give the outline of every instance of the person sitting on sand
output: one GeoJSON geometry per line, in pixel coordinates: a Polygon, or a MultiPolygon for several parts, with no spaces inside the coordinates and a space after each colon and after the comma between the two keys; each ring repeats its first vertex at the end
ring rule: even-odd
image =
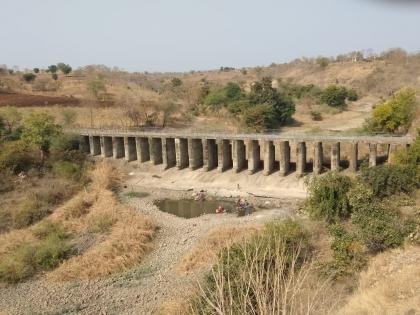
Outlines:
{"type": "Polygon", "coordinates": [[[224,207],[220,205],[219,206],[216,210],[216,213],[221,214],[219,213],[224,213],[225,211],[224,207]]]}

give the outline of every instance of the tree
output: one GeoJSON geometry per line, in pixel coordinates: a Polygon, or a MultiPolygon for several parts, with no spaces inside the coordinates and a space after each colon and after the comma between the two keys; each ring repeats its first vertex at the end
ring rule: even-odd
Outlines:
{"type": "Polygon", "coordinates": [[[372,115],[372,119],[367,122],[367,129],[372,131],[387,132],[396,132],[399,128],[408,129],[413,119],[416,105],[417,105],[416,92],[412,89],[402,89],[394,96],[389,100],[377,105],[373,111],[372,115]]]}
{"type": "Polygon", "coordinates": [[[320,102],[329,105],[327,106],[338,107],[344,107],[345,105],[345,101],[347,97],[347,91],[344,87],[340,87],[335,85],[330,85],[323,91],[322,92],[320,96],[320,102]]]}
{"type": "Polygon", "coordinates": [[[48,153],[52,139],[61,133],[61,127],[54,123],[54,117],[45,113],[32,113],[24,120],[24,126],[22,134],[22,138],[27,144],[31,144],[37,146],[40,151],[42,163],[45,159],[45,157],[48,153]]]}
{"type": "Polygon", "coordinates": [[[37,74],[38,72],[39,74],[40,70],[39,68],[35,68],[34,67],[33,72],[37,74]]]}
{"type": "Polygon", "coordinates": [[[324,69],[329,65],[330,61],[328,58],[324,57],[320,57],[316,59],[316,63],[323,69],[324,69]]]}
{"type": "Polygon", "coordinates": [[[71,73],[72,69],[73,68],[69,65],[64,63],[58,63],[57,65],[57,69],[61,71],[62,73],[66,75],[70,73],[71,73]]]}
{"type": "Polygon", "coordinates": [[[26,74],[22,74],[24,75],[22,76],[25,81],[29,83],[29,82],[33,82],[36,78],[36,75],[32,73],[24,73],[26,74]]]}
{"type": "Polygon", "coordinates": [[[48,71],[52,73],[56,73],[58,68],[57,67],[56,65],[51,65],[48,67],[48,71]]]}
{"type": "MultiPolygon", "coordinates": [[[[251,105],[264,104],[272,106],[272,118],[268,120],[266,118],[265,121],[271,122],[266,127],[270,128],[274,128],[285,123],[285,122],[291,118],[295,111],[295,105],[292,99],[288,96],[280,92],[276,89],[272,87],[272,81],[271,77],[264,77],[262,80],[253,84],[249,97],[251,105]]],[[[267,112],[266,110],[263,112],[267,112]]]]}
{"type": "Polygon", "coordinates": [[[16,108],[9,106],[5,107],[1,110],[1,115],[7,128],[7,132],[10,133],[19,125],[22,119],[22,115],[20,114],[16,108]]]}
{"type": "Polygon", "coordinates": [[[100,76],[88,81],[87,84],[87,89],[90,94],[97,100],[99,99],[100,94],[106,92],[106,86],[104,82],[100,76]]]}
{"type": "Polygon", "coordinates": [[[51,75],[52,79],[56,81],[57,79],[58,81],[58,74],[56,73],[52,73],[51,75]]]}
{"type": "Polygon", "coordinates": [[[182,80],[176,77],[174,78],[172,78],[171,83],[172,87],[175,88],[181,86],[183,84],[182,80]]]}

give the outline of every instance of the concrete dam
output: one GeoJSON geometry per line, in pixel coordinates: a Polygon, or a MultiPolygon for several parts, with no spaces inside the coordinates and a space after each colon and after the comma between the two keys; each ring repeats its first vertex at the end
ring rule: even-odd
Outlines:
{"type": "Polygon", "coordinates": [[[188,167],[193,170],[201,169],[205,171],[216,169],[221,172],[231,169],[235,172],[246,170],[251,174],[261,170],[265,176],[277,171],[280,176],[284,176],[291,172],[301,175],[310,172],[319,174],[326,168],[336,171],[346,168],[353,172],[357,171],[361,159],[367,159],[370,166],[374,166],[378,163],[386,161],[391,163],[396,152],[412,143],[411,137],[377,136],[324,136],[300,134],[296,135],[274,134],[206,133],[176,130],[172,131],[164,130],[148,130],[144,131],[126,130],[85,129],[71,131],[83,137],[82,150],[94,156],[110,157],[143,163],[148,162],[154,165],[163,164],[165,169],[176,167],[180,169],[188,167]]]}

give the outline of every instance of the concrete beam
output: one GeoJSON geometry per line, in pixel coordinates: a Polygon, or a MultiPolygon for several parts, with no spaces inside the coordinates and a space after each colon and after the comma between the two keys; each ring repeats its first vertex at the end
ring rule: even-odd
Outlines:
{"type": "Polygon", "coordinates": [[[124,137],[124,142],[125,156],[125,160],[128,161],[132,161],[137,159],[136,147],[135,138],[131,137],[124,137]]]}
{"type": "Polygon", "coordinates": [[[90,147],[90,154],[93,156],[101,154],[100,137],[98,136],[91,136],[89,137],[90,147]]]}
{"type": "Polygon", "coordinates": [[[243,140],[233,140],[232,143],[232,149],[233,165],[233,169],[236,174],[246,167],[246,154],[245,145],[243,140]]]}
{"type": "Polygon", "coordinates": [[[138,137],[136,137],[135,140],[136,146],[136,150],[138,163],[143,163],[150,160],[150,156],[149,143],[148,138],[138,137]]]}
{"type": "Polygon", "coordinates": [[[275,149],[272,141],[264,141],[263,143],[263,147],[264,167],[263,174],[266,176],[270,175],[273,171],[274,167],[275,155],[275,149]]]}
{"type": "Polygon", "coordinates": [[[150,158],[153,165],[158,165],[163,163],[162,148],[162,139],[160,138],[155,138],[151,137],[150,139],[149,137],[150,158]]]}
{"type": "Polygon", "coordinates": [[[322,172],[323,156],[323,149],[322,142],[317,142],[315,143],[314,144],[314,153],[313,166],[313,170],[314,174],[319,174],[322,172]]]}
{"type": "Polygon", "coordinates": [[[222,139],[224,140],[219,140],[217,141],[218,153],[218,170],[219,172],[223,172],[228,169],[232,167],[233,163],[231,146],[229,140],[226,140],[222,139]]]}
{"type": "Polygon", "coordinates": [[[290,169],[290,146],[288,141],[281,141],[278,143],[279,147],[279,166],[280,170],[279,172],[281,176],[283,176],[287,175],[290,169]]]}
{"type": "Polygon", "coordinates": [[[111,137],[103,136],[101,137],[100,138],[101,152],[101,156],[105,158],[107,157],[111,157],[113,155],[112,146],[112,139],[111,137]]]}
{"type": "Polygon", "coordinates": [[[339,171],[340,169],[340,144],[339,142],[335,142],[331,144],[331,170],[334,171],[339,171]]]}
{"type": "Polygon", "coordinates": [[[202,144],[201,139],[188,139],[188,147],[189,165],[190,169],[195,170],[202,167],[203,165],[203,148],[202,144]]]}
{"type": "Polygon", "coordinates": [[[303,175],[306,171],[306,143],[304,142],[299,142],[297,143],[296,152],[296,157],[297,155],[296,162],[296,169],[297,175],[303,175]]]}
{"type": "Polygon", "coordinates": [[[254,174],[258,170],[260,163],[260,149],[259,144],[257,140],[250,140],[247,142],[248,162],[248,173],[250,174],[254,174]]]}
{"type": "Polygon", "coordinates": [[[176,162],[175,143],[175,139],[171,138],[162,138],[162,143],[163,159],[163,163],[166,169],[176,166],[176,162]]]}
{"type": "Polygon", "coordinates": [[[373,167],[376,166],[377,162],[377,144],[375,143],[370,143],[369,146],[369,167],[373,167]]]}
{"type": "Polygon", "coordinates": [[[187,139],[183,138],[178,138],[180,139],[175,139],[176,153],[176,164],[178,169],[182,169],[188,167],[189,163],[188,148],[188,143],[187,139]]]}
{"type": "Polygon", "coordinates": [[[209,171],[215,168],[217,168],[218,161],[218,157],[216,141],[213,139],[202,139],[203,149],[203,163],[204,171],[209,171]]]}
{"type": "Polygon", "coordinates": [[[112,137],[113,156],[113,158],[117,159],[120,158],[124,157],[125,152],[124,149],[124,141],[122,137],[112,137]]]}
{"type": "Polygon", "coordinates": [[[349,170],[352,172],[357,172],[358,166],[358,143],[351,143],[349,158],[349,170]]]}

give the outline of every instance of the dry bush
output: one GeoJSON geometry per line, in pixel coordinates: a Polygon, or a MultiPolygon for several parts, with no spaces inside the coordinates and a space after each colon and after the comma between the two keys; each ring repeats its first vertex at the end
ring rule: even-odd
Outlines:
{"type": "Polygon", "coordinates": [[[203,238],[194,248],[183,257],[177,269],[182,272],[190,272],[201,268],[210,267],[217,261],[217,256],[221,249],[252,235],[260,229],[260,226],[256,225],[242,227],[230,226],[214,229],[207,233],[203,238]]]}
{"type": "Polygon", "coordinates": [[[109,190],[115,190],[120,183],[123,175],[114,167],[110,164],[105,161],[98,164],[92,172],[91,171],[90,177],[92,181],[90,189],[94,191],[99,191],[108,189],[109,190]]]}
{"type": "Polygon", "coordinates": [[[335,314],[358,315],[407,314],[415,314],[420,308],[420,267],[419,263],[420,259],[420,247],[411,246],[403,250],[399,249],[380,254],[372,259],[367,270],[361,273],[358,290],[352,295],[344,307],[335,314]]]}
{"type": "MultiPolygon", "coordinates": [[[[227,265],[217,264],[212,270],[210,277],[214,287],[200,286],[199,302],[193,301],[190,307],[190,314],[288,314],[292,315],[309,314],[328,314],[334,309],[341,299],[340,294],[334,290],[330,279],[322,279],[317,277],[318,271],[315,260],[300,261],[300,247],[292,253],[287,254],[282,244],[278,243],[273,253],[264,252],[263,247],[255,246],[254,251],[261,251],[262,257],[274,254],[272,263],[268,266],[266,259],[255,259],[253,252],[241,246],[244,256],[244,264],[234,276],[226,271],[234,266],[228,266],[232,262],[227,259],[227,265]],[[238,290],[248,294],[236,294],[238,290]]],[[[228,255],[237,255],[237,252],[231,251],[228,255]]]]}

